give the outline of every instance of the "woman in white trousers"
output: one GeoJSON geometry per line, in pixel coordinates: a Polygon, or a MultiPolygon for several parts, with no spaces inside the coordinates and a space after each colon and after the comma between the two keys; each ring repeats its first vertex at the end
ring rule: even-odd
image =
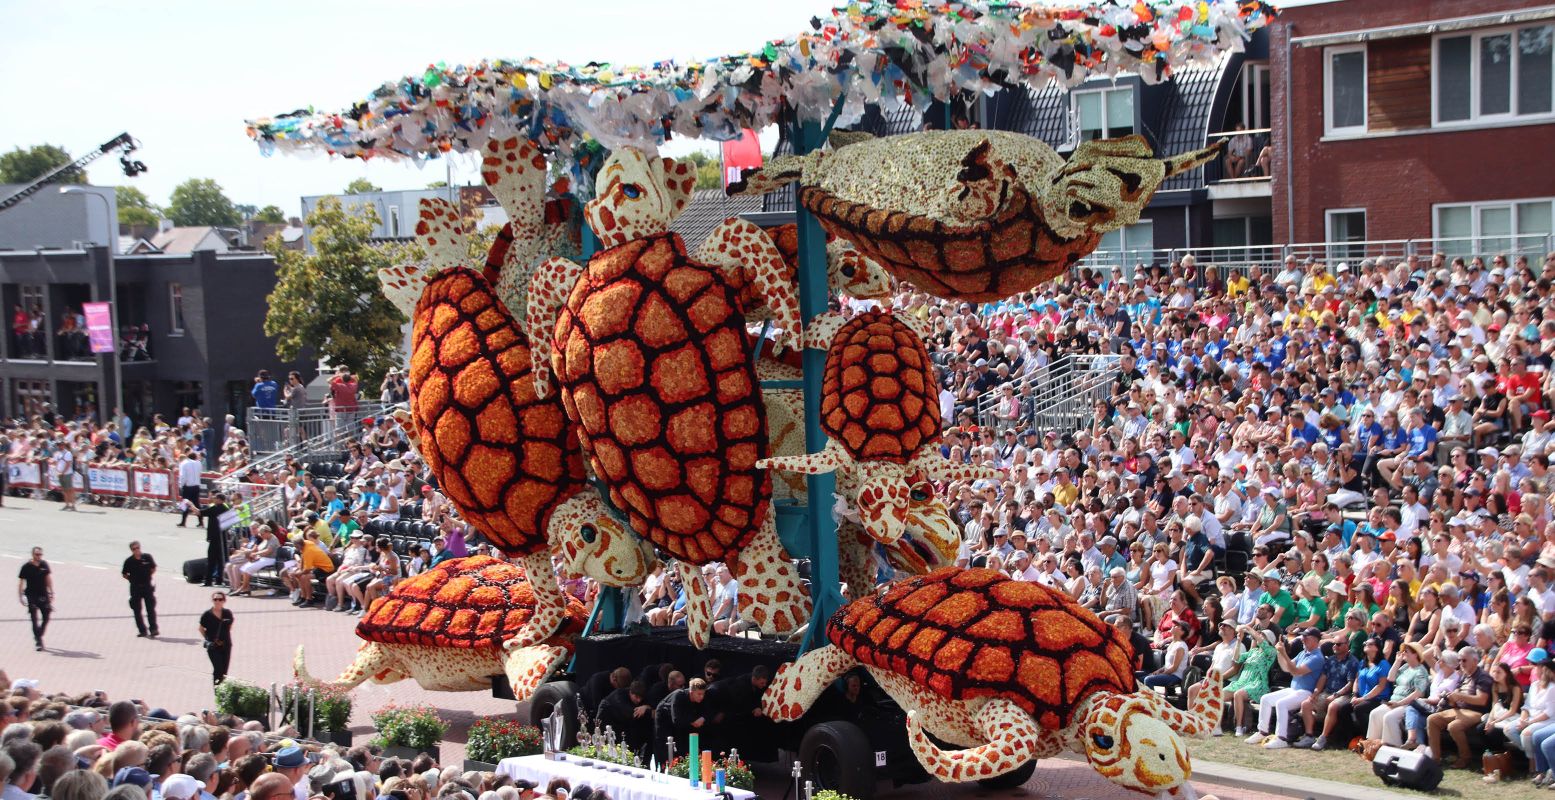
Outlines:
{"type": "Polygon", "coordinates": [[[1418,643],[1406,643],[1401,650],[1403,656],[1393,666],[1388,679],[1393,684],[1394,688],[1389,700],[1376,707],[1369,713],[1366,738],[1371,739],[1380,739],[1387,745],[1396,747],[1404,744],[1404,719],[1409,706],[1419,699],[1426,697],[1430,691],[1430,669],[1423,664],[1424,650],[1418,643]]]}

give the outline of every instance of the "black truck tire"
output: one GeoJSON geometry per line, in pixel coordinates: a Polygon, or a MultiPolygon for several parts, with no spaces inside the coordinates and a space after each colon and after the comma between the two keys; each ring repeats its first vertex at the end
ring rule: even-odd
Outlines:
{"type": "Polygon", "coordinates": [[[550,717],[555,710],[560,709],[563,723],[563,733],[564,751],[577,745],[577,736],[579,728],[577,696],[580,687],[570,681],[553,681],[542,685],[536,689],[530,700],[530,724],[538,728],[542,720],[550,717]]]}
{"type": "Polygon", "coordinates": [[[1033,777],[1038,761],[1034,759],[1009,772],[990,778],[977,780],[978,784],[986,789],[1003,790],[1020,788],[1033,777]]]}
{"type": "Polygon", "coordinates": [[[851,796],[857,800],[873,800],[876,785],[874,753],[864,730],[851,722],[843,721],[817,723],[805,733],[800,744],[799,758],[805,779],[813,781],[817,790],[828,789],[851,796]]]}

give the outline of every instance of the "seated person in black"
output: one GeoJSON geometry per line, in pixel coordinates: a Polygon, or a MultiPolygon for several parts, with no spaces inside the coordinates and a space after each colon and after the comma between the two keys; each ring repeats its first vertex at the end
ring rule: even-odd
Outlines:
{"type": "Polygon", "coordinates": [[[654,708],[647,703],[647,687],[641,680],[634,680],[626,687],[614,689],[599,705],[597,718],[602,725],[612,728],[634,753],[640,754],[646,764],[648,753],[647,748],[652,742],[654,731],[654,708]]]}
{"type": "Polygon", "coordinates": [[[770,669],[764,665],[756,665],[750,673],[720,680],[709,685],[709,694],[719,711],[716,720],[726,734],[725,738],[729,747],[738,748],[742,753],[757,761],[771,761],[777,753],[773,748],[772,723],[765,715],[762,705],[762,696],[771,679],[770,669]]]}
{"type": "Polygon", "coordinates": [[[667,754],[666,739],[674,738],[676,752],[682,754],[686,753],[690,734],[697,733],[701,750],[717,753],[722,749],[717,739],[716,708],[707,695],[707,683],[701,678],[694,678],[684,687],[670,692],[655,708],[655,722],[654,746],[659,752],[661,763],[666,761],[667,754]]]}

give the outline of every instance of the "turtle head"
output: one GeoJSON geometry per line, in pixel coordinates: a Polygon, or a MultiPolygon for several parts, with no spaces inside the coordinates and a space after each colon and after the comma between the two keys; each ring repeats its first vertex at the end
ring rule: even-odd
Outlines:
{"type": "Polygon", "coordinates": [[[919,471],[907,479],[908,490],[903,537],[897,546],[886,548],[887,560],[896,568],[912,574],[922,574],[954,563],[960,542],[959,531],[949,514],[947,506],[924,475],[919,471]]]}
{"type": "Polygon", "coordinates": [[[864,254],[847,241],[840,238],[831,238],[827,244],[829,285],[834,293],[841,293],[859,299],[871,299],[882,300],[890,296],[893,288],[890,277],[879,263],[864,254]]]}
{"type": "Polygon", "coordinates": [[[652,549],[611,514],[594,488],[587,488],[565,502],[554,513],[548,527],[552,546],[561,556],[563,572],[571,576],[585,576],[607,586],[620,587],[636,586],[644,581],[655,560],[652,549]]]}
{"type": "Polygon", "coordinates": [[[1159,698],[1141,693],[1094,696],[1079,728],[1086,757],[1093,769],[1116,784],[1148,794],[1185,800],[1191,796],[1191,767],[1185,742],[1172,726],[1158,717],[1156,707],[1159,698]]]}
{"type": "Polygon", "coordinates": [[[1138,222],[1142,211],[1165,179],[1202,165],[1218,156],[1224,146],[1222,142],[1168,159],[1157,159],[1143,136],[1131,135],[1126,137],[1081,142],[1042,199],[1042,209],[1046,223],[1058,234],[1072,238],[1088,233],[1105,233],[1138,222]]]}
{"type": "Polygon", "coordinates": [[[664,233],[688,204],[695,185],[695,168],[693,164],[649,155],[635,148],[627,147],[614,151],[605,163],[596,179],[597,196],[585,205],[584,214],[589,225],[606,248],[664,233]]]}
{"type": "Polygon", "coordinates": [[[729,184],[726,188],[726,193],[731,196],[748,194],[759,195],[775,191],[791,183],[800,180],[806,169],[820,160],[824,156],[820,150],[806,155],[782,155],[773,157],[762,166],[742,171],[740,179],[729,184]]]}

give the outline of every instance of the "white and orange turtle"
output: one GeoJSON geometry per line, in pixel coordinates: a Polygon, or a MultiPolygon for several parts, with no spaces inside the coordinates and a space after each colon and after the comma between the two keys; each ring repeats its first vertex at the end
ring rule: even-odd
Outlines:
{"type": "Polygon", "coordinates": [[[710,606],[697,566],[732,560],[739,587],[740,614],[766,632],[780,634],[798,629],[809,617],[810,600],[776,533],[768,475],[756,465],[768,447],[760,383],[752,362],[755,347],[744,314],[748,303],[773,299],[762,292],[744,292],[741,287],[768,286],[772,292],[793,291],[780,282],[782,259],[766,235],[752,225],[748,252],[765,252],[756,271],[767,280],[747,283],[741,270],[704,264],[692,257],[668,224],[688,203],[695,176],[689,165],[624,148],[614,151],[597,176],[598,196],[585,206],[584,215],[604,247],[585,267],[554,258],[544,264],[531,285],[529,325],[537,347],[543,339],[551,348],[551,365],[563,404],[594,471],[636,532],[676,559],[687,593],[688,636],[697,647],[705,646],[711,633],[710,606]]]}
{"type": "Polygon", "coordinates": [[[777,723],[800,718],[835,679],[862,666],[906,712],[910,747],[929,775],[946,782],[984,781],[1007,789],[1024,783],[1038,761],[1068,749],[1083,755],[1094,770],[1119,786],[1159,797],[1190,798],[1191,761],[1183,737],[1205,736],[1219,725],[1223,700],[1222,675],[1212,670],[1187,711],[1178,710],[1151,689],[1136,685],[1130,644],[1117,631],[1061,592],[1036,582],[1018,582],[995,570],[947,568],[893,584],[887,591],[852,602],[835,613],[827,629],[829,643],[780,668],[762,698],[765,714],[777,723]],[[965,749],[946,751],[931,737],[965,749]]]}
{"type": "Polygon", "coordinates": [[[591,577],[608,586],[636,586],[644,580],[653,562],[652,551],[615,518],[587,477],[578,446],[556,397],[538,398],[532,388],[530,348],[517,324],[480,274],[458,264],[465,254],[464,235],[451,205],[442,199],[424,201],[417,233],[429,257],[424,265],[399,267],[383,275],[385,293],[413,319],[409,410],[397,414],[440,485],[462,516],[507,557],[523,560],[537,602],[525,629],[514,634],[518,646],[527,646],[549,636],[560,623],[566,601],[553,573],[552,550],[561,555],[564,573],[591,577]]]}
{"type": "Polygon", "coordinates": [[[933,365],[918,333],[909,324],[913,320],[883,311],[865,311],[848,320],[834,313],[815,317],[806,335],[806,345],[828,349],[823,379],[820,423],[830,440],[820,453],[767,458],[762,464],[773,469],[808,474],[838,471],[838,491],[857,508],[866,533],[889,547],[901,537],[910,505],[929,481],[994,479],[999,473],[990,467],[952,462],[938,452],[942,426],[933,365]]]}

